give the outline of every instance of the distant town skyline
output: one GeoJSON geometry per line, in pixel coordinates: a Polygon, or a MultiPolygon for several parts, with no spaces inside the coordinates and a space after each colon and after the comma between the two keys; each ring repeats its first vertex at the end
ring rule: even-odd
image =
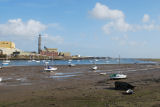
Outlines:
{"type": "Polygon", "coordinates": [[[160,1],[158,0],[93,0],[0,0],[0,41],[11,41],[15,43],[17,48],[26,51],[38,51],[38,37],[40,33],[42,36],[42,49],[44,45],[50,48],[58,48],[59,51],[71,52],[72,55],[80,54],[82,56],[102,56],[117,57],[120,55],[121,57],[138,58],[160,58],[160,49],[158,49],[160,37],[160,1]]]}

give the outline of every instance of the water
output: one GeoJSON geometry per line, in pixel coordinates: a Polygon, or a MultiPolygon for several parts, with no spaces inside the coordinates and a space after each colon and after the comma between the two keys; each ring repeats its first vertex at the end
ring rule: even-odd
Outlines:
{"type": "MultiPolygon", "coordinates": [[[[20,60],[11,60],[9,64],[7,65],[3,65],[6,66],[32,66],[45,65],[47,61],[48,66],[49,65],[65,65],[76,64],[74,65],[83,64],[119,64],[119,60],[115,59],[96,59],[98,60],[92,59],[88,60],[84,59],[86,60],[74,60],[70,61],[66,60],[46,60],[36,61],[20,60]]],[[[143,61],[132,59],[121,59],[120,62],[122,64],[135,64],[133,63],[142,64],[149,63],[153,63],[155,62],[147,61],[143,61]]],[[[0,65],[1,67],[3,62],[1,59],[0,61],[0,65]]]]}

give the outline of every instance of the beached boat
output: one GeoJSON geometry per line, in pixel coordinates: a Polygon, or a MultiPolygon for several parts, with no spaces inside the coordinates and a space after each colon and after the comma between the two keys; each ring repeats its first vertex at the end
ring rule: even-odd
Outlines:
{"type": "Polygon", "coordinates": [[[74,64],[69,64],[70,67],[77,66],[74,64]]]}
{"type": "Polygon", "coordinates": [[[126,90],[126,94],[133,94],[135,92],[131,89],[127,89],[129,90],[126,90]]]}
{"type": "Polygon", "coordinates": [[[111,74],[110,77],[110,79],[123,79],[127,78],[127,75],[121,74],[111,74]]]}
{"type": "Polygon", "coordinates": [[[2,82],[2,77],[0,77],[0,82],[2,82]]]}
{"type": "Polygon", "coordinates": [[[57,69],[58,68],[49,66],[45,68],[44,67],[44,71],[51,72],[57,70],[57,69]]]}
{"type": "Polygon", "coordinates": [[[100,75],[107,75],[107,73],[100,73],[100,75]]]}
{"type": "Polygon", "coordinates": [[[97,70],[99,68],[97,66],[93,66],[92,69],[93,70],[97,70]]]}

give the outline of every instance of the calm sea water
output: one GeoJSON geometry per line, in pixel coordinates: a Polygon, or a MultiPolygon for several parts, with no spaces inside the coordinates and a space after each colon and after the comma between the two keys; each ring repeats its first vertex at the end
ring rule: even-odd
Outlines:
{"type": "MultiPolygon", "coordinates": [[[[39,61],[23,60],[12,60],[8,63],[9,64],[4,66],[35,66],[48,64],[49,65],[62,65],[77,64],[75,65],[80,64],[119,64],[119,60],[115,59],[94,59],[90,60],[43,60],[39,61]]],[[[120,62],[122,64],[135,64],[135,63],[140,64],[151,63],[155,63],[153,62],[147,61],[143,61],[132,59],[121,59],[120,62]]],[[[3,62],[1,59],[0,62],[0,66],[1,66],[3,62]]]]}

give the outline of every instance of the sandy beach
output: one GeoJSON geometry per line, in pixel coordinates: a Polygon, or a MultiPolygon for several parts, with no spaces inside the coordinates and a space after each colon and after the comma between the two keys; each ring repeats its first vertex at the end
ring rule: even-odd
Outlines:
{"type": "Polygon", "coordinates": [[[99,70],[94,71],[90,69],[92,65],[77,65],[73,67],[70,67],[66,65],[57,65],[58,70],[54,72],[44,72],[44,66],[30,66],[10,67],[6,67],[0,70],[0,77],[2,77],[2,82],[0,82],[0,107],[159,107],[160,105],[160,65],[138,64],[125,64],[119,65],[117,64],[113,65],[107,64],[109,65],[97,65],[99,70]],[[127,82],[135,86],[136,86],[134,90],[134,94],[130,95],[123,95],[124,91],[114,89],[114,81],[122,81],[127,82]],[[109,75],[115,73],[120,73],[127,74],[127,79],[119,80],[110,80],[109,75]],[[100,75],[100,73],[106,73],[106,75],[100,75]]]}

